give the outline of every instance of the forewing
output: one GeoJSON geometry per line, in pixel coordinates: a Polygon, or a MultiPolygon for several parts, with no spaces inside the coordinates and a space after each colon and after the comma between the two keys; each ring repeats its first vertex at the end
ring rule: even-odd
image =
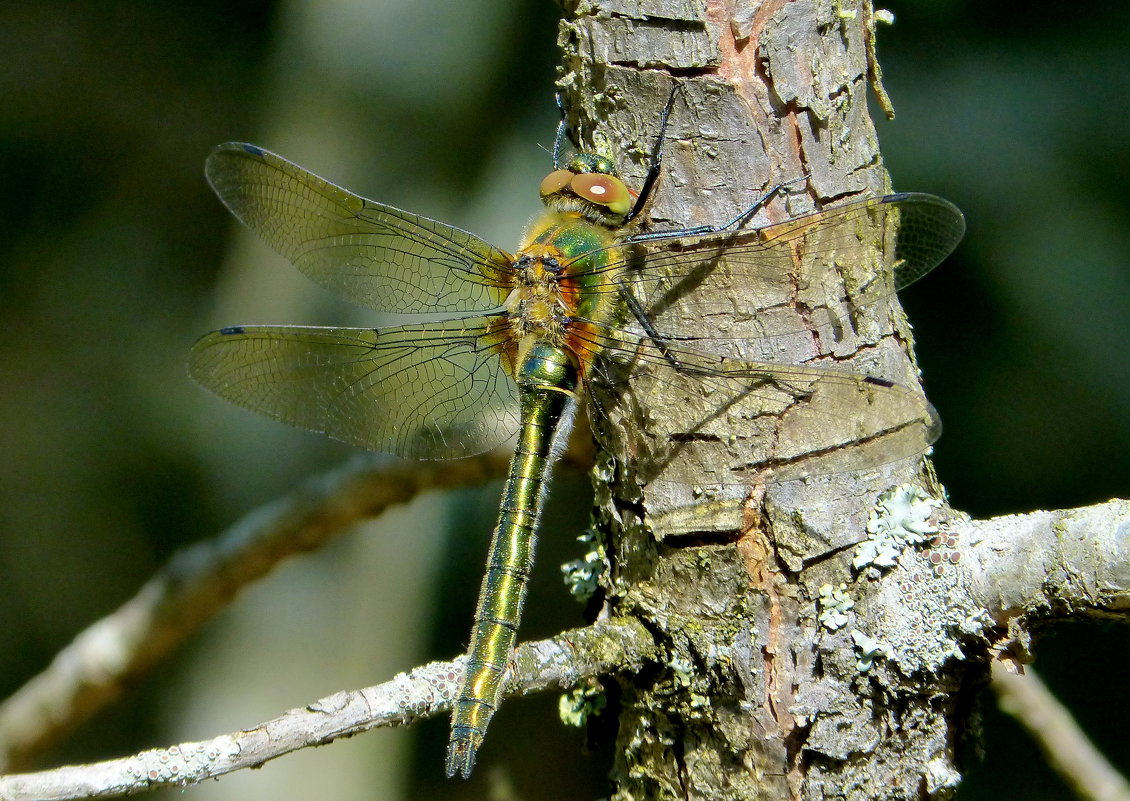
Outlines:
{"type": "MultiPolygon", "coordinates": [[[[708,251],[724,249],[728,258],[736,264],[734,274],[758,283],[766,279],[764,261],[786,255],[791,263],[805,255],[822,257],[818,263],[835,275],[842,275],[846,264],[857,264],[860,256],[872,248],[877,229],[881,246],[878,260],[871,268],[883,276],[885,285],[877,284],[875,289],[889,293],[905,287],[931,270],[950,254],[964,235],[964,217],[954,205],[939,197],[920,193],[902,193],[875,198],[866,198],[745,233],[739,232],[727,243],[725,235],[715,235],[696,242],[693,247],[708,251]]],[[[870,300],[865,296],[855,299],[860,305],[870,300]]],[[[667,256],[660,256],[656,266],[662,265],[667,256]]],[[[808,281],[818,280],[815,275],[806,277],[808,281]]]]}
{"type": "Polygon", "coordinates": [[[500,318],[491,316],[381,329],[330,328],[289,326],[251,326],[227,328],[207,334],[194,345],[189,362],[190,375],[206,388],[237,405],[298,427],[317,431],[358,446],[410,458],[435,459],[462,457],[485,451],[507,440],[519,428],[517,389],[498,355],[501,349],[500,318]]]}
{"type": "Polygon", "coordinates": [[[593,356],[602,366],[593,373],[629,409],[628,417],[637,421],[650,409],[646,422],[638,426],[635,450],[643,479],[677,483],[689,488],[744,487],[755,477],[775,481],[872,468],[921,453],[941,434],[940,418],[920,392],[877,378],[814,367],[753,363],[661,345],[641,338],[636,344],[636,355],[630,363],[619,365],[609,362],[610,341],[593,341],[593,356]]]}
{"type": "Polygon", "coordinates": [[[701,320],[706,314],[695,305],[703,297],[726,297],[731,319],[743,326],[737,331],[718,330],[715,338],[774,339],[774,343],[762,351],[769,357],[781,336],[797,333],[837,339],[842,321],[851,321],[859,310],[884,299],[932,269],[952,251],[964,233],[964,220],[959,210],[947,201],[927,194],[900,194],[860,200],[762,228],[683,239],[645,241],[643,257],[617,262],[600,269],[623,274],[642,308],[668,338],[678,340],[684,332],[663,320],[664,315],[701,320]]]}
{"type": "Polygon", "coordinates": [[[315,282],[354,301],[377,310],[398,313],[440,313],[490,311],[500,307],[509,290],[511,261],[509,255],[467,232],[430,219],[359,197],[268,151],[249,144],[227,143],[216,148],[206,162],[206,175],[215,192],[236,217],[315,282]]]}

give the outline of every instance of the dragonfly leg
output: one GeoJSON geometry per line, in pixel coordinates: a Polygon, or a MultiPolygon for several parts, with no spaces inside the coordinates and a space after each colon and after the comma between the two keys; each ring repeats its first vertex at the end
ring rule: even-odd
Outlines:
{"type": "Polygon", "coordinates": [[[677,371],[680,367],[679,362],[670,351],[665,337],[659,333],[638,300],[624,283],[617,281],[617,287],[619,294],[634,317],[644,330],[648,337],[653,341],[664,357],[677,371]]]}
{"type": "Polygon", "coordinates": [[[788,186],[805,181],[809,176],[805,175],[798,178],[775,185],[766,192],[760,198],[729,221],[719,225],[706,225],[688,228],[640,233],[627,238],[623,241],[630,244],[716,234],[731,230],[737,230],[744,226],[756,213],[788,186]]]}
{"type": "Polygon", "coordinates": [[[682,88],[682,83],[675,81],[666,105],[660,117],[660,130],[649,160],[650,164],[647,175],[639,194],[633,207],[624,220],[624,226],[641,215],[649,205],[655,184],[661,171],[662,155],[662,148],[670,115],[677,95],[682,88]]]}
{"type": "Polygon", "coordinates": [[[555,101],[560,112],[560,118],[556,134],[552,157],[554,169],[559,170],[563,168],[561,160],[561,155],[563,144],[568,132],[567,123],[567,116],[562,96],[560,91],[555,93],[555,101]]]}

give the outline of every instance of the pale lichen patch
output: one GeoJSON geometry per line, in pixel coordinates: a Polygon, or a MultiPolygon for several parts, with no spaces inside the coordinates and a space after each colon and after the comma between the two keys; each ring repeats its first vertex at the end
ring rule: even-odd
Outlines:
{"type": "Polygon", "coordinates": [[[585,726],[589,717],[600,714],[607,704],[607,699],[603,689],[598,682],[593,681],[561,695],[559,701],[559,716],[565,725],[576,727],[581,727],[585,726]]]}
{"type": "Polygon", "coordinates": [[[892,649],[884,643],[858,630],[852,630],[851,636],[858,655],[857,662],[857,669],[861,672],[867,672],[878,657],[889,658],[894,656],[892,649]]]}
{"type": "Polygon", "coordinates": [[[586,601],[593,595],[597,588],[600,577],[604,571],[605,557],[603,546],[597,542],[596,532],[592,529],[588,529],[576,539],[583,544],[591,546],[581,558],[560,565],[564,582],[573,596],[579,600],[586,601]]]}
{"type": "Polygon", "coordinates": [[[817,602],[820,610],[818,616],[819,622],[828,629],[834,631],[846,625],[849,619],[848,613],[854,606],[854,600],[848,595],[846,585],[842,582],[837,588],[830,584],[825,584],[820,587],[817,602]]]}
{"type": "Polygon", "coordinates": [[[901,553],[909,546],[921,544],[937,531],[937,526],[930,519],[934,512],[941,504],[940,500],[932,497],[919,487],[912,484],[903,484],[881,493],[872,510],[867,525],[868,539],[859,545],[852,564],[858,570],[870,566],[882,569],[894,567],[901,553]]]}

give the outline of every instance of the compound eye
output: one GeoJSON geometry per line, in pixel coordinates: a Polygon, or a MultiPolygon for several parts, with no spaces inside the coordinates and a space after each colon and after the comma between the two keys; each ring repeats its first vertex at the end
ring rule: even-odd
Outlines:
{"type": "Polygon", "coordinates": [[[573,176],[569,187],[579,196],[589,201],[603,206],[616,214],[627,214],[632,206],[631,196],[623,182],[611,175],[592,173],[573,176]]]}
{"type": "Polygon", "coordinates": [[[566,187],[574,177],[574,173],[568,170],[560,169],[552,172],[544,178],[540,186],[540,196],[544,198],[556,194],[566,187]]]}

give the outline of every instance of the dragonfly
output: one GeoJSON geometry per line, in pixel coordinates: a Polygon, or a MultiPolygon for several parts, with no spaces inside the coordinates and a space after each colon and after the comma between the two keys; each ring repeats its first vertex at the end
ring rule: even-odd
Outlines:
{"type": "MultiPolygon", "coordinates": [[[[759,457],[767,475],[783,478],[866,468],[922,453],[940,433],[937,415],[920,392],[881,378],[807,365],[746,361],[712,352],[710,340],[657,329],[654,316],[718,282],[740,289],[740,301],[752,316],[773,301],[786,283],[795,286],[797,263],[803,260],[807,286],[840,280],[843,265],[866,260],[875,275],[855,290],[853,309],[879,302],[936,266],[963,236],[964,220],[958,208],[932,195],[907,193],[860,199],[763,227],[751,227],[750,218],[784,187],[779,187],[726,224],[657,232],[647,224],[673,92],[640,191],[630,191],[608,156],[582,151],[563,156],[564,116],[554,145],[553,168],[539,186],[545,210],[530,226],[518,249],[510,253],[454,226],[361,197],[253,144],[223,143],[206,159],[206,178],[227,208],[263,240],[319,285],[377,311],[418,316],[407,324],[376,328],[252,325],[225,327],[202,337],[191,350],[189,372],[197,382],[230,402],[275,419],[365,448],[415,459],[451,459],[482,453],[516,437],[470,638],[465,675],[453,709],[446,774],[469,776],[503,691],[532,564],[534,542],[552,462],[563,446],[577,403],[586,398],[590,416],[604,412],[594,390],[617,392],[646,377],[687,408],[742,402],[795,422],[759,457]],[[806,426],[813,413],[832,417],[832,426],[806,426]]],[[[833,338],[851,312],[809,310],[807,327],[833,338]]],[[[737,417],[750,428],[737,434],[759,437],[766,414],[737,417]]]]}

